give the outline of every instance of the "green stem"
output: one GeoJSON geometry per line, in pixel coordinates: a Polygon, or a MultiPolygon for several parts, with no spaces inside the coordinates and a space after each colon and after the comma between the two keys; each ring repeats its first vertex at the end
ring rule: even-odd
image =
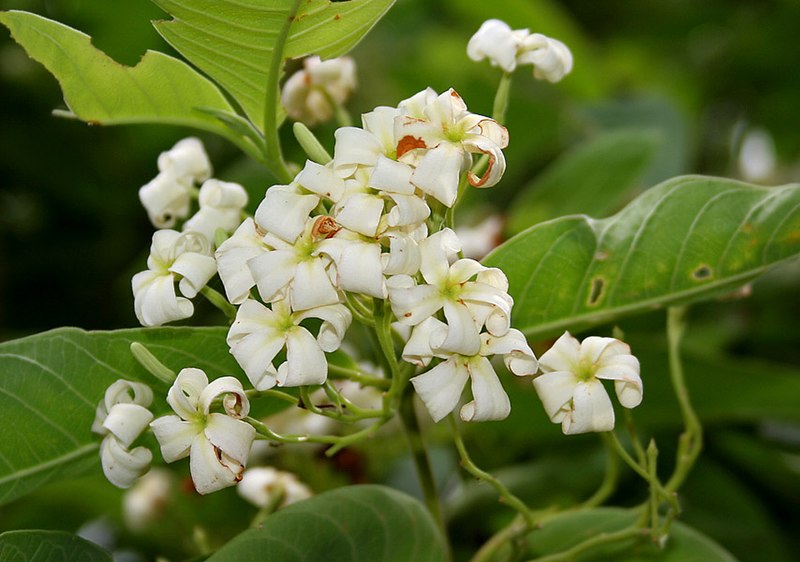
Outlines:
{"type": "Polygon", "coordinates": [[[332,161],[332,158],[313,133],[306,125],[300,122],[293,123],[293,132],[296,139],[303,149],[309,159],[321,165],[325,165],[332,161]]]}
{"type": "Polygon", "coordinates": [[[497,490],[500,496],[502,501],[517,511],[524,519],[529,529],[535,528],[535,517],[533,512],[499,480],[489,473],[481,469],[474,464],[467,451],[454,417],[451,414],[448,418],[452,435],[461,460],[462,467],[475,477],[488,483],[497,490]]]}
{"type": "Polygon", "coordinates": [[[580,508],[589,508],[601,505],[607,500],[616,488],[619,477],[619,466],[618,457],[615,453],[615,450],[609,439],[605,437],[605,434],[600,434],[603,438],[604,446],[606,453],[606,469],[604,478],[601,484],[594,494],[582,503],[580,508]]]}
{"type": "Polygon", "coordinates": [[[512,74],[507,72],[502,75],[494,100],[492,118],[500,124],[502,125],[505,121],[506,112],[508,107],[510,88],[511,84],[512,74]]]}
{"type": "Polygon", "coordinates": [[[530,530],[528,525],[522,515],[517,514],[511,523],[491,537],[488,541],[486,541],[471,559],[471,562],[490,562],[495,559],[495,556],[498,552],[505,544],[516,540],[530,530]]]}
{"type": "Polygon", "coordinates": [[[617,453],[629,467],[646,481],[650,482],[650,475],[644,467],[634,460],[621,443],[615,433],[612,431],[610,432],[606,432],[601,434],[606,441],[617,453]]]}
{"type": "Polygon", "coordinates": [[[664,489],[669,493],[675,493],[684,482],[702,449],[703,441],[702,426],[691,404],[687,387],[685,381],[683,367],[680,354],[680,343],[685,330],[685,307],[672,307],[668,309],[667,333],[671,382],[679,404],[684,423],[684,432],[680,435],[675,469],[664,489]]]}
{"type": "Polygon", "coordinates": [[[244,392],[251,399],[261,397],[273,397],[292,404],[297,405],[299,401],[295,396],[279,391],[270,389],[261,391],[253,389],[249,389],[244,392]]]}
{"type": "Polygon", "coordinates": [[[405,385],[405,378],[399,364],[393,342],[391,323],[392,316],[388,301],[376,298],[373,301],[373,316],[375,320],[374,332],[378,340],[379,346],[389,369],[391,380],[389,391],[384,396],[384,410],[388,412],[393,406],[395,400],[399,398],[402,389],[405,385]]]}
{"type": "Polygon", "coordinates": [[[292,5],[277,36],[267,77],[264,110],[265,159],[269,165],[270,169],[280,181],[287,183],[291,182],[293,176],[284,162],[282,152],[278,129],[277,117],[278,101],[278,85],[284,59],[283,53],[290,29],[295,20],[299,7],[304,0],[294,0],[292,5]]]}
{"type": "Polygon", "coordinates": [[[427,508],[439,526],[442,535],[446,540],[447,532],[442,512],[439,496],[429,458],[422,435],[415,409],[413,393],[405,392],[401,401],[399,411],[401,421],[409,446],[420,483],[427,508]]]}
{"type": "Polygon", "coordinates": [[[226,297],[214,289],[208,286],[204,286],[200,292],[209,302],[225,314],[226,317],[230,320],[234,320],[236,316],[237,308],[228,302],[226,297]]]}
{"type": "Polygon", "coordinates": [[[615,532],[598,534],[562,552],[533,559],[527,562],[566,562],[575,560],[580,554],[596,547],[635,538],[643,535],[644,531],[638,527],[631,527],[615,532]]]}
{"type": "Polygon", "coordinates": [[[660,502],[660,487],[653,484],[658,482],[657,473],[657,461],[658,451],[654,440],[651,439],[647,451],[647,460],[648,472],[650,475],[650,505],[649,526],[653,533],[658,525],[659,517],[658,511],[660,502]]]}
{"type": "Polygon", "coordinates": [[[383,390],[389,390],[390,382],[388,379],[370,376],[363,373],[357,370],[344,367],[329,363],[328,366],[329,376],[351,380],[365,386],[371,386],[383,390]]]}

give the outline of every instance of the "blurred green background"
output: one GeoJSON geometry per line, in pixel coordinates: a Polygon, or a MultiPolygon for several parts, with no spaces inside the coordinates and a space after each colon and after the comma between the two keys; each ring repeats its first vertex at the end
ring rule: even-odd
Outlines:
{"type": "MultiPolygon", "coordinates": [[[[467,60],[465,43],[484,20],[493,17],[563,40],[575,55],[575,71],[558,85],[537,82],[525,68],[515,74],[508,118],[510,137],[507,174],[493,190],[473,191],[462,209],[465,222],[511,208],[558,167],[559,160],[585,143],[604,142],[610,132],[635,135],[622,146],[635,162],[614,198],[559,204],[569,186],[540,197],[537,215],[508,222],[509,233],[563,210],[610,214],[641,190],[672,176],[688,173],[723,175],[772,186],[800,179],[800,3],[795,0],[546,1],[401,0],[353,52],[359,68],[360,86],[349,107],[353,115],[396,103],[429,85],[438,91],[454,86],[475,113],[489,114],[499,73],[487,64],[467,60]],[[646,150],[635,152],[634,139],[643,137],[646,150]]],[[[144,267],[152,230],[137,197],[137,189],[157,174],[156,157],[188,132],[159,126],[97,127],[52,117],[50,111],[64,106],[57,83],[0,29],[0,341],[68,324],[92,330],[135,327],[129,278],[144,267]]],[[[756,284],[750,298],[702,305],[692,310],[686,365],[699,410],[708,428],[707,452],[684,490],[685,521],[705,531],[745,561],[795,561],[800,547],[800,340],[797,336],[800,291],[796,264],[771,273],[756,284]],[[734,378],[745,386],[727,385],[734,378]]],[[[507,423],[477,426],[470,437],[478,459],[490,468],[508,467],[506,476],[536,503],[571,502],[590,493],[603,465],[599,447],[592,438],[564,439],[546,419],[530,390],[510,386],[515,410],[507,423]]],[[[97,46],[122,63],[134,65],[147,48],[173,52],[148,23],[166,15],[147,0],[0,0],[0,9],[27,9],[89,33],[97,46]]],[[[636,415],[644,430],[658,436],[667,460],[680,422],[665,379],[662,312],[622,323],[642,360],[647,399],[636,415]]],[[[383,480],[413,491],[399,441],[372,445],[349,466],[314,461],[312,475],[324,487],[365,478],[383,480]]],[[[244,183],[256,205],[272,178],[226,141],[201,133],[219,178],[244,183]]],[[[465,553],[506,515],[485,490],[461,497],[450,509],[465,553]]],[[[613,500],[628,506],[643,498],[644,490],[631,478],[613,500]]],[[[31,508],[15,507],[0,524],[20,527],[31,508]]],[[[452,451],[444,449],[435,457],[444,478],[454,470],[452,451]]],[[[200,302],[195,322],[217,321],[216,312],[200,302]]],[[[75,511],[74,522],[101,509],[88,500],[75,511]]],[[[324,145],[332,148],[333,126],[316,130],[324,145]]],[[[290,159],[303,161],[288,134],[284,134],[290,159]]],[[[32,502],[55,502],[59,493],[50,491],[32,502]]],[[[592,171],[599,185],[602,179],[603,161],[592,171]]]]}

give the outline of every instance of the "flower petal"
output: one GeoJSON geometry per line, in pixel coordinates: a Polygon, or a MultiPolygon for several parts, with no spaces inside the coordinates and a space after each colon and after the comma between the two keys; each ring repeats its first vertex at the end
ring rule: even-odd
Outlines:
{"type": "Polygon", "coordinates": [[[111,483],[120,488],[128,488],[141,476],[148,470],[152,459],[152,453],[144,447],[138,447],[130,451],[121,444],[113,435],[108,435],[102,442],[100,448],[100,454],[103,471],[106,477],[111,483]]]}
{"type": "Polygon", "coordinates": [[[249,295],[250,290],[256,283],[248,264],[249,261],[268,251],[256,229],[256,225],[252,218],[247,218],[232,235],[220,245],[215,254],[219,276],[224,286],[229,301],[233,304],[241,304],[249,295]]]}
{"type": "Polygon", "coordinates": [[[546,373],[553,371],[568,371],[573,372],[576,370],[580,360],[581,344],[567,330],[554,344],[552,347],[539,358],[539,364],[542,371],[546,373]]]}
{"type": "Polygon", "coordinates": [[[559,423],[563,420],[564,414],[563,409],[567,408],[571,400],[575,389],[578,382],[573,373],[568,371],[553,371],[541,375],[533,379],[533,385],[540,399],[549,418],[555,423],[559,423]]]}
{"type": "Polygon", "coordinates": [[[256,283],[261,299],[265,302],[270,302],[284,298],[288,286],[295,276],[298,262],[294,252],[287,250],[273,250],[261,254],[249,260],[247,264],[256,283]]]}
{"type": "Polygon", "coordinates": [[[301,194],[294,185],[287,186],[277,185],[268,189],[262,202],[256,211],[255,217],[256,223],[269,232],[292,244],[303,231],[310,213],[319,204],[319,197],[311,194],[301,194]]]}
{"type": "Polygon", "coordinates": [[[578,384],[573,395],[573,408],[571,413],[565,417],[562,423],[562,430],[564,434],[577,434],[589,432],[601,432],[610,431],[614,428],[615,420],[613,407],[605,389],[599,381],[592,381],[578,384]]]}
{"type": "Polygon", "coordinates": [[[167,464],[185,457],[189,454],[191,444],[197,434],[201,431],[199,426],[192,422],[185,421],[174,415],[169,415],[158,418],[149,424],[159,444],[162,456],[167,464]]]}
{"type": "Polygon", "coordinates": [[[169,272],[165,275],[152,271],[144,271],[136,274],[132,279],[132,285],[134,296],[134,308],[137,319],[144,326],[159,326],[165,323],[190,317],[193,313],[193,304],[187,299],[176,296],[173,276],[169,272]]]}
{"type": "Polygon", "coordinates": [[[324,257],[320,257],[300,262],[297,266],[291,292],[291,309],[298,311],[326,305],[339,303],[339,295],[330,278],[326,268],[330,260],[324,257]]]}
{"type": "Polygon", "coordinates": [[[198,408],[202,413],[208,415],[212,402],[219,397],[223,396],[222,404],[227,415],[233,418],[242,418],[248,415],[250,407],[249,401],[239,380],[231,376],[224,376],[210,382],[203,390],[200,395],[198,402],[198,408]]]}
{"type": "Polygon", "coordinates": [[[460,398],[469,375],[467,368],[454,357],[441,363],[427,372],[412,378],[410,380],[426,407],[435,422],[439,421],[451,412],[456,406],[460,398]]]}
{"type": "Polygon", "coordinates": [[[344,193],[345,188],[345,184],[344,180],[337,176],[329,166],[324,166],[314,162],[307,160],[305,166],[296,177],[295,180],[300,186],[314,193],[331,201],[336,202],[340,200],[344,193]]]}
{"type": "Polygon", "coordinates": [[[201,369],[193,368],[185,368],[180,371],[168,392],[167,402],[179,416],[185,420],[190,420],[196,417],[199,412],[199,402],[201,394],[208,384],[208,380],[206,374],[201,369]]]}
{"type": "Polygon", "coordinates": [[[423,155],[412,175],[412,183],[439,201],[447,207],[452,207],[458,195],[459,174],[467,168],[470,160],[464,150],[447,142],[443,142],[423,155]]]}
{"type": "Polygon", "coordinates": [[[322,384],[327,379],[328,367],[326,358],[318,343],[308,330],[298,325],[287,333],[287,361],[279,366],[277,378],[278,385],[287,387],[322,384]]]}
{"type": "Polygon", "coordinates": [[[192,298],[204,287],[217,271],[215,257],[193,252],[186,252],[179,255],[168,270],[175,273],[183,276],[179,283],[179,288],[182,294],[188,298],[192,298]]]}
{"type": "Polygon", "coordinates": [[[447,330],[447,325],[434,317],[429,317],[414,327],[402,352],[402,360],[421,367],[427,366],[435,355],[431,345],[431,337],[434,332],[447,330]]]}
{"type": "Polygon", "coordinates": [[[332,213],[338,223],[346,228],[369,237],[375,237],[384,208],[384,200],[376,195],[364,193],[353,193],[346,197],[336,205],[332,213]]]}
{"type": "Polygon", "coordinates": [[[228,456],[242,464],[246,464],[256,433],[254,427],[245,422],[220,413],[212,413],[208,417],[204,432],[206,437],[212,445],[218,448],[228,456]]]}
{"type": "Polygon", "coordinates": [[[307,310],[295,316],[295,321],[299,322],[306,318],[312,317],[324,320],[320,326],[317,338],[318,346],[325,352],[333,352],[339,348],[346,332],[352,321],[352,315],[345,305],[337,304],[307,310]]]}
{"type": "Polygon", "coordinates": [[[244,470],[244,466],[226,455],[222,451],[211,444],[202,432],[195,437],[191,446],[190,463],[190,471],[195,488],[199,494],[207,494],[235,484],[241,480],[244,470]]]}
{"type": "Polygon", "coordinates": [[[481,334],[482,345],[480,354],[485,356],[503,354],[505,364],[509,371],[518,376],[534,375],[538,370],[538,362],[524,335],[519,330],[511,329],[504,336],[496,337],[486,333],[481,334]]]}
{"type": "Polygon", "coordinates": [[[381,258],[381,244],[352,241],[344,247],[336,264],[337,268],[339,287],[345,291],[367,295],[382,299],[386,298],[388,294],[383,273],[381,258]]]}
{"type": "Polygon", "coordinates": [[[470,375],[473,400],[462,407],[459,413],[463,421],[476,421],[499,420],[506,418],[510,412],[511,408],[510,401],[499,380],[490,362],[486,357],[477,356],[470,359],[467,365],[470,375]]]}
{"type": "Polygon", "coordinates": [[[148,409],[136,404],[128,404],[123,403],[114,405],[109,411],[108,415],[103,423],[103,427],[109,432],[117,438],[124,447],[129,447],[133,442],[148,426],[153,419],[153,415],[148,409]]]}

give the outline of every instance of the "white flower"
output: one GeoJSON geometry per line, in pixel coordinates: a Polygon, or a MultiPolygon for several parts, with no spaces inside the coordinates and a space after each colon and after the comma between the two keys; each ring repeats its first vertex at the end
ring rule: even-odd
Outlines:
{"type": "Polygon", "coordinates": [[[172,171],[166,171],[160,173],[152,180],[139,189],[140,200],[145,209],[152,224],[157,228],[170,228],[175,225],[177,219],[185,218],[189,213],[191,198],[191,185],[186,178],[177,175],[172,171]]]}
{"type": "Polygon", "coordinates": [[[160,172],[170,172],[174,175],[186,180],[188,184],[205,182],[211,175],[211,165],[208,157],[200,140],[194,137],[188,137],[175,144],[169,151],[163,152],[159,155],[157,163],[160,172]]]}
{"type": "Polygon", "coordinates": [[[292,312],[286,301],[275,301],[269,309],[257,301],[248,299],[239,307],[236,318],[229,331],[227,341],[232,353],[247,375],[256,390],[265,390],[276,386],[296,386],[321,384],[327,379],[328,367],[324,352],[334,352],[340,345],[343,337],[352,320],[352,315],[345,306],[340,304],[317,307],[299,312],[292,312]],[[323,320],[316,338],[299,323],[308,318],[323,320]],[[276,369],[272,361],[285,346],[287,360],[276,369]]]}
{"type": "Polygon", "coordinates": [[[338,227],[329,216],[318,216],[307,220],[303,234],[291,244],[268,232],[263,238],[264,243],[272,249],[251,259],[247,263],[263,301],[271,302],[289,297],[292,310],[304,310],[316,307],[338,303],[340,298],[332,279],[334,272],[330,271],[333,261],[323,252],[325,239],[332,235],[338,227]]]}
{"type": "Polygon", "coordinates": [[[161,230],[154,233],[150,255],[147,262],[149,270],[137,273],[132,279],[132,287],[134,295],[134,307],[137,318],[143,326],[157,326],[164,323],[189,317],[193,312],[193,305],[188,299],[193,298],[206,284],[216,271],[216,264],[208,240],[201,235],[191,232],[178,233],[172,230],[161,230]],[[174,284],[177,280],[182,297],[177,297],[174,284]]]}
{"type": "Polygon", "coordinates": [[[527,34],[527,30],[521,30],[513,31],[505,22],[495,19],[491,19],[484,22],[479,29],[471,38],[467,47],[467,53],[470,59],[478,61],[488,58],[492,65],[498,66],[508,73],[513,72],[516,67],[518,50],[521,42],[527,34]]]}
{"type": "Polygon", "coordinates": [[[615,418],[613,407],[601,380],[613,380],[618,399],[625,408],[633,408],[641,402],[643,389],[639,371],[639,361],[631,353],[628,345],[614,338],[598,337],[588,337],[581,343],[566,331],[539,360],[543,374],[534,379],[534,385],[549,417],[555,423],[561,423],[564,434],[573,434],[610,431],[614,428],[615,418]]]}
{"type": "Polygon", "coordinates": [[[248,261],[270,250],[263,240],[265,232],[261,230],[252,218],[247,218],[228,239],[223,242],[215,252],[215,256],[219,275],[225,288],[227,299],[233,304],[241,304],[249,296],[251,288],[255,286],[256,282],[248,265],[248,261]]]}
{"type": "Polygon", "coordinates": [[[532,64],[534,68],[534,76],[538,79],[542,79],[551,82],[558,82],[572,70],[573,62],[572,54],[567,46],[559,40],[550,38],[538,33],[534,33],[523,40],[518,60],[520,64],[532,64]]]}
{"type": "Polygon", "coordinates": [[[461,173],[470,169],[472,153],[487,154],[489,158],[487,169],[480,178],[471,172],[467,176],[470,184],[477,187],[491,187],[501,179],[505,169],[505,160],[502,150],[508,143],[508,134],[505,128],[492,119],[471,113],[455,90],[449,89],[424,106],[423,117],[408,115],[397,119],[396,135],[399,139],[397,154],[398,159],[411,151],[418,157],[411,179],[413,184],[448,207],[453,205],[458,194],[458,186],[461,173]]]}
{"type": "Polygon", "coordinates": [[[295,474],[277,470],[271,467],[252,467],[245,472],[242,480],[237,487],[237,491],[241,497],[257,507],[262,508],[279,501],[277,509],[308,498],[313,495],[309,487],[300,481],[295,474]]]}
{"type": "Polygon", "coordinates": [[[126,492],[122,499],[122,514],[128,528],[135,532],[141,532],[160,518],[169,501],[170,493],[174,486],[172,472],[163,468],[154,468],[138,480],[134,486],[126,492]]]}
{"type": "Polygon", "coordinates": [[[350,177],[358,166],[374,166],[379,156],[383,155],[392,158],[396,158],[397,140],[395,136],[395,118],[400,115],[400,109],[381,106],[368,113],[362,115],[362,128],[352,127],[340,127],[335,132],[335,141],[333,165],[334,170],[342,177],[350,177]]]}
{"type": "Polygon", "coordinates": [[[311,126],[328,120],[333,116],[334,108],[330,103],[340,104],[344,103],[356,87],[355,64],[351,58],[343,57],[322,61],[317,57],[311,56],[302,61],[304,68],[291,76],[284,84],[281,96],[281,100],[288,116],[293,119],[311,126]]]}
{"type": "Polygon", "coordinates": [[[537,33],[531,34],[528,29],[513,30],[505,23],[499,20],[494,19],[484,22],[468,43],[467,52],[470,59],[477,61],[487,58],[492,65],[501,67],[505,72],[513,72],[517,65],[534,65],[534,77],[552,82],[558,82],[571,71],[573,63],[572,55],[567,46],[562,42],[537,33]]]}
{"type": "Polygon", "coordinates": [[[210,242],[214,243],[216,230],[221,228],[227,233],[234,231],[242,221],[242,212],[248,201],[247,193],[241,185],[231,182],[225,182],[215,179],[209,179],[201,186],[199,194],[199,211],[183,224],[183,230],[198,232],[204,235],[210,242]]]}
{"type": "Polygon", "coordinates": [[[420,271],[426,284],[417,285],[409,275],[398,275],[391,277],[387,282],[392,310],[400,323],[415,326],[443,309],[447,323],[446,327],[432,335],[438,340],[431,347],[469,356],[476,355],[480,347],[480,331],[484,324],[491,335],[502,336],[510,329],[510,316],[513,300],[506,292],[507,282],[503,273],[495,268],[488,268],[471,259],[462,259],[450,264],[450,260],[455,257],[461,245],[452,229],[445,229],[436,233],[420,243],[421,264],[420,271]]]}
{"type": "Polygon", "coordinates": [[[294,243],[298,236],[303,232],[311,212],[319,203],[319,196],[312,194],[304,193],[298,184],[294,183],[287,186],[276,185],[269,188],[266,193],[264,198],[256,211],[255,220],[260,227],[271,234],[280,238],[289,244],[294,243]]]}
{"type": "Polygon", "coordinates": [[[147,408],[151,404],[153,396],[151,389],[145,384],[122,380],[118,380],[107,389],[103,399],[98,406],[92,428],[92,432],[105,436],[100,449],[103,471],[110,482],[121,488],[127,488],[148,469],[152,458],[151,452],[143,447],[128,450],[136,438],[145,430],[154,416],[147,408]]]}
{"type": "Polygon", "coordinates": [[[439,421],[452,411],[458,403],[467,380],[471,381],[472,400],[461,408],[460,417],[465,421],[480,421],[504,419],[510,413],[510,402],[488,358],[493,355],[502,354],[508,369],[517,376],[533,375],[539,367],[535,357],[520,331],[512,329],[499,338],[486,333],[481,334],[480,350],[473,356],[444,353],[430,346],[434,334],[445,327],[441,322],[431,317],[416,327],[403,352],[403,359],[421,365],[427,365],[433,356],[447,359],[428,371],[410,379],[434,421],[439,421]]]}
{"type": "Polygon", "coordinates": [[[239,381],[229,376],[219,378],[210,383],[202,369],[186,368],[179,373],[168,394],[167,401],[178,415],[169,415],[158,418],[150,424],[159,443],[164,460],[170,463],[190,455],[190,471],[196,490],[202,495],[233,485],[241,479],[255,434],[254,428],[240,419],[249,413],[249,402],[239,381]],[[209,412],[212,405],[219,397],[225,413],[209,412]]]}

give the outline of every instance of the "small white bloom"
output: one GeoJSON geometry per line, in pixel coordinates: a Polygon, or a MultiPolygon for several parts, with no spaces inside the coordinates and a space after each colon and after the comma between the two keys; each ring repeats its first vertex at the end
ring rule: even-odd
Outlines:
{"type": "Polygon", "coordinates": [[[468,170],[471,164],[471,154],[476,153],[489,155],[488,167],[480,178],[469,171],[467,178],[470,184],[476,187],[490,187],[500,181],[505,170],[505,160],[502,150],[508,143],[508,131],[493,119],[468,112],[466,105],[456,91],[451,88],[426,104],[423,110],[424,117],[408,115],[398,118],[396,125],[396,135],[398,139],[397,158],[409,153],[415,156],[415,169],[411,178],[413,184],[448,207],[453,205],[457,197],[460,174],[468,170]]]}
{"type": "Polygon", "coordinates": [[[163,152],[159,155],[157,163],[160,172],[170,172],[176,176],[185,179],[189,184],[205,182],[211,175],[211,163],[200,140],[194,137],[188,137],[175,144],[169,151],[163,152]]]}
{"type": "Polygon", "coordinates": [[[445,229],[436,233],[420,243],[421,264],[420,271],[426,283],[417,285],[411,277],[406,275],[396,275],[387,281],[392,309],[399,322],[414,326],[435,314],[442,309],[447,320],[446,328],[433,335],[438,341],[431,346],[451,352],[471,356],[477,354],[480,347],[480,331],[484,324],[491,335],[502,336],[510,329],[510,316],[513,300],[506,292],[507,282],[501,271],[495,268],[488,268],[471,259],[461,259],[451,263],[460,248],[460,243],[453,230],[445,229]]]}
{"type": "Polygon", "coordinates": [[[519,64],[532,64],[534,68],[534,76],[538,79],[546,80],[550,82],[558,82],[567,74],[571,72],[573,64],[573,58],[569,49],[565,44],[558,40],[550,38],[538,33],[534,33],[523,40],[518,58],[519,64]]]}
{"type": "Polygon", "coordinates": [[[135,312],[138,320],[144,326],[157,326],[164,323],[189,317],[193,312],[193,305],[188,299],[193,298],[206,284],[216,271],[216,265],[208,240],[201,235],[191,232],[178,233],[172,230],[161,230],[154,233],[150,255],[147,262],[148,270],[136,274],[132,279],[135,312]],[[182,297],[177,297],[174,284],[177,280],[182,297]]]}
{"type": "Polygon", "coordinates": [[[122,512],[125,522],[129,529],[135,532],[142,532],[158,520],[169,502],[170,493],[174,486],[174,482],[171,471],[162,468],[154,468],[138,480],[134,486],[126,492],[122,499],[122,512]]]}
{"type": "Polygon", "coordinates": [[[633,408],[641,402],[643,391],[638,359],[631,355],[629,345],[614,338],[598,337],[588,337],[581,343],[566,331],[547,352],[541,356],[539,361],[543,374],[534,379],[534,386],[552,422],[562,424],[563,434],[573,434],[610,431],[614,428],[615,418],[613,407],[601,380],[613,380],[618,400],[625,408],[633,408]]]}
{"type": "Polygon", "coordinates": [[[175,225],[176,221],[187,217],[190,209],[192,184],[185,177],[177,176],[173,171],[169,170],[160,173],[152,180],[139,189],[139,198],[146,211],[153,226],[157,228],[170,228],[175,225]]]}
{"type": "Polygon", "coordinates": [[[286,301],[274,301],[269,308],[254,300],[248,299],[239,307],[236,318],[229,331],[227,341],[233,355],[257,390],[265,390],[276,386],[296,386],[321,384],[327,379],[328,367],[324,353],[337,350],[352,320],[351,312],[343,305],[339,304],[318,307],[293,313],[286,301]],[[308,318],[323,320],[316,338],[299,323],[308,318]],[[287,360],[276,369],[272,361],[285,346],[287,360]]]}
{"type": "Polygon", "coordinates": [[[233,304],[241,304],[249,295],[256,282],[248,265],[248,261],[270,250],[263,240],[266,233],[261,229],[252,218],[247,218],[228,239],[223,242],[216,251],[215,255],[219,276],[223,283],[228,300],[233,304]]]}
{"type": "Polygon", "coordinates": [[[295,474],[277,470],[271,467],[254,467],[245,471],[242,481],[237,485],[237,491],[240,496],[258,508],[263,508],[280,500],[276,508],[284,507],[291,504],[308,498],[313,495],[309,487],[300,481],[295,474]]]}
{"type": "Polygon", "coordinates": [[[152,458],[150,451],[143,447],[129,449],[132,444],[145,429],[153,418],[153,414],[147,409],[150,405],[153,397],[151,389],[146,385],[121,379],[112,384],[106,391],[104,398],[97,407],[95,419],[92,426],[92,432],[105,436],[100,447],[101,462],[104,473],[110,482],[119,488],[128,488],[143,474],[149,469],[152,458]]]}
{"type": "Polygon", "coordinates": [[[352,127],[340,127],[335,132],[335,141],[333,165],[334,170],[342,177],[350,177],[358,166],[374,166],[381,155],[391,158],[396,157],[397,140],[395,136],[395,118],[400,115],[400,109],[380,106],[370,112],[362,115],[362,128],[352,127]]]}
{"type": "Polygon", "coordinates": [[[517,64],[517,55],[521,40],[527,35],[527,30],[513,31],[505,22],[495,19],[491,19],[484,22],[479,29],[471,38],[467,47],[467,54],[471,60],[480,61],[486,58],[494,65],[498,66],[507,72],[513,72],[517,64]]]}
{"type": "Polygon", "coordinates": [[[232,376],[221,377],[209,383],[206,375],[201,369],[185,368],[179,373],[168,394],[167,401],[178,415],[169,415],[158,418],[150,424],[159,443],[164,460],[170,463],[190,455],[190,471],[196,490],[202,495],[233,485],[241,479],[255,434],[254,428],[240,419],[249,413],[249,402],[240,382],[232,376]],[[219,397],[225,413],[210,412],[212,404],[219,397]]]}
{"type": "Polygon", "coordinates": [[[533,375],[538,367],[535,356],[520,332],[512,329],[499,338],[485,333],[481,335],[481,344],[478,353],[472,356],[444,353],[435,347],[435,334],[445,328],[444,324],[432,317],[414,328],[412,335],[403,351],[403,359],[419,365],[427,365],[434,356],[447,359],[428,371],[411,379],[413,385],[434,420],[439,421],[452,411],[458,403],[467,380],[471,381],[472,400],[461,408],[460,417],[466,421],[480,421],[504,419],[510,413],[510,402],[488,358],[496,354],[503,354],[507,368],[517,376],[533,375]]]}
{"type": "Polygon", "coordinates": [[[299,185],[294,183],[287,186],[276,185],[268,189],[263,200],[256,211],[255,220],[260,227],[290,244],[294,243],[303,231],[308,221],[310,213],[319,204],[320,198],[316,195],[303,192],[299,185]]]}
{"type": "Polygon", "coordinates": [[[350,57],[343,57],[322,61],[317,57],[311,56],[302,61],[304,68],[291,76],[284,84],[281,96],[281,100],[288,116],[293,119],[311,126],[327,121],[333,116],[334,108],[330,103],[342,104],[347,100],[356,86],[355,63],[350,57]]]}
{"type": "Polygon", "coordinates": [[[216,230],[220,228],[227,233],[234,231],[242,221],[242,212],[248,201],[247,193],[241,185],[231,182],[225,182],[215,179],[209,179],[201,186],[199,194],[200,210],[183,225],[183,230],[198,232],[204,235],[210,242],[214,243],[216,230]]]}

